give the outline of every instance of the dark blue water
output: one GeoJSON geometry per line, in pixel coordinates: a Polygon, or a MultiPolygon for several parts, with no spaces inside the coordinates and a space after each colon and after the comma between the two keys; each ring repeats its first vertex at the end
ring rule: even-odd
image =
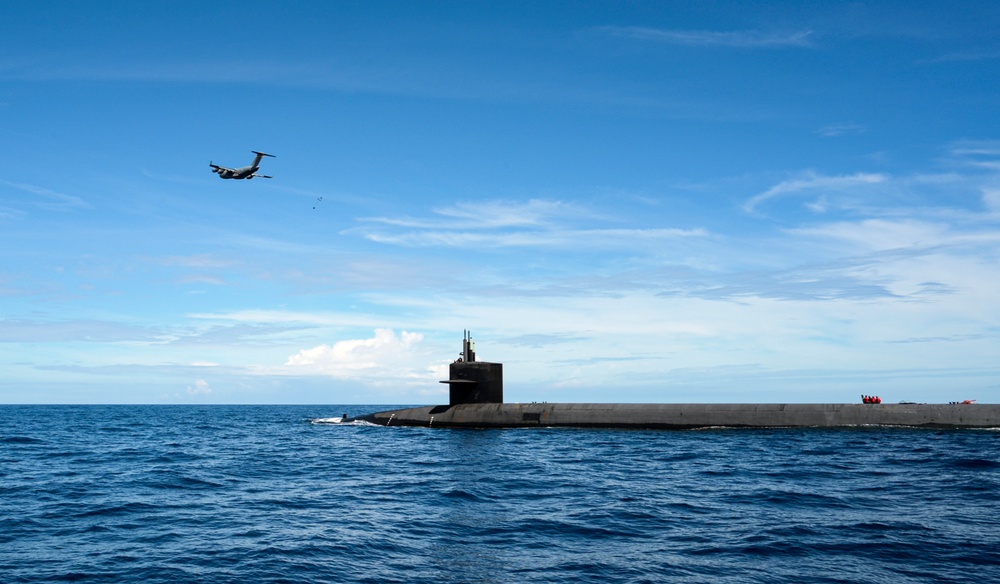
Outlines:
{"type": "Polygon", "coordinates": [[[552,429],[460,430],[315,424],[310,419],[387,409],[353,406],[0,406],[0,582],[492,582],[893,582],[1000,581],[1000,432],[863,429],[648,431],[552,429]]]}

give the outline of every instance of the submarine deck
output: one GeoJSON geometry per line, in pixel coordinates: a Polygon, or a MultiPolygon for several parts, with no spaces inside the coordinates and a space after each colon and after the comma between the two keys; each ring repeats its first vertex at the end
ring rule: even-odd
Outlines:
{"type": "Polygon", "coordinates": [[[691,429],[711,427],[763,428],[768,427],[811,427],[900,426],[940,428],[1000,428],[1000,404],[647,404],[592,403],[479,403],[471,404],[428,406],[379,412],[352,418],[380,425],[488,428],[557,427],[659,429],[691,429]]]}

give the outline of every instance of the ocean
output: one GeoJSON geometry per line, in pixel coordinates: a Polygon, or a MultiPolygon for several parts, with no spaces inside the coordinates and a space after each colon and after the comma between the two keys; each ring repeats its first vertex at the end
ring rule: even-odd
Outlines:
{"type": "Polygon", "coordinates": [[[317,420],[404,406],[0,406],[0,582],[150,582],[154,583],[405,582],[513,583],[536,582],[864,582],[1000,582],[1000,431],[937,430],[888,428],[661,431],[569,429],[435,429],[322,423],[317,420]]]}

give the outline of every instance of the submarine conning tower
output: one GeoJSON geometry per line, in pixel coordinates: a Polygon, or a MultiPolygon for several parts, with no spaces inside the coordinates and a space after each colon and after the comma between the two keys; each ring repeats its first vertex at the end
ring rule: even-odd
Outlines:
{"type": "Polygon", "coordinates": [[[503,403],[503,380],[502,363],[481,362],[477,361],[474,345],[469,331],[464,331],[462,352],[459,358],[450,364],[449,373],[449,379],[440,382],[449,384],[450,390],[449,405],[471,404],[478,403],[503,403]]]}

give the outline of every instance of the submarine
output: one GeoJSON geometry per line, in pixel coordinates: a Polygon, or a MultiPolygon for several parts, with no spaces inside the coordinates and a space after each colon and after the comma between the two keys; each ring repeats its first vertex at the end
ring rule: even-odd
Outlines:
{"type": "Polygon", "coordinates": [[[386,426],[413,426],[443,428],[506,428],[559,427],[688,430],[710,428],[759,428],[854,427],[877,426],[951,429],[1000,428],[1000,404],[953,403],[947,404],[922,404],[842,403],[820,404],[796,403],[653,403],[503,403],[503,363],[478,362],[470,332],[464,331],[461,356],[449,366],[449,379],[440,381],[449,385],[449,404],[426,406],[385,411],[344,419],[345,422],[364,422],[386,426]]]}

